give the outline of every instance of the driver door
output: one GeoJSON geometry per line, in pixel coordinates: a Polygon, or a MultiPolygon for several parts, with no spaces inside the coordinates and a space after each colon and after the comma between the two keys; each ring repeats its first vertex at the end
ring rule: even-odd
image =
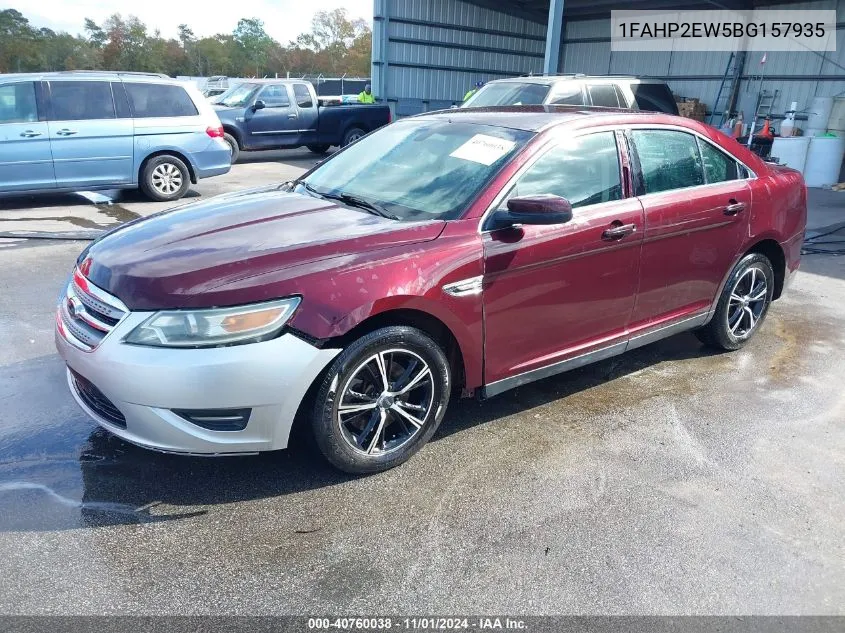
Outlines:
{"type": "Polygon", "coordinates": [[[294,146],[299,144],[300,136],[298,116],[296,108],[292,104],[287,85],[283,84],[268,84],[257,93],[253,106],[246,111],[244,123],[249,137],[248,147],[275,147],[287,145],[294,146]],[[266,107],[259,109],[255,109],[254,104],[261,100],[266,107]]]}
{"type": "Polygon", "coordinates": [[[622,179],[622,160],[628,159],[617,150],[617,136],[612,130],[565,138],[542,150],[538,158],[515,177],[496,208],[504,208],[509,197],[554,193],[569,200],[573,208],[573,219],[565,224],[541,226],[527,225],[494,231],[482,229],[484,256],[485,382],[488,397],[525,382],[623,351],[627,340],[626,327],[631,316],[637,290],[644,210],[637,198],[629,197],[629,187],[622,179]]]}

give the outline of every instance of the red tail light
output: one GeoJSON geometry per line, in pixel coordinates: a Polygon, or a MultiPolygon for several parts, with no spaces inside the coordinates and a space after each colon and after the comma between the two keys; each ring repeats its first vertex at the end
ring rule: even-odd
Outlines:
{"type": "Polygon", "coordinates": [[[214,138],[224,138],[224,130],[222,126],[218,126],[216,127],[209,127],[205,130],[209,137],[214,138]]]}
{"type": "Polygon", "coordinates": [[[388,124],[392,123],[392,119],[393,117],[392,112],[389,108],[388,113],[388,124]]]}

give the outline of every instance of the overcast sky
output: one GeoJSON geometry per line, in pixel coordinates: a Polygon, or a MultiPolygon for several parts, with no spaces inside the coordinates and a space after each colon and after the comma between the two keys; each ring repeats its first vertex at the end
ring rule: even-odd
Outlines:
{"type": "Polygon", "coordinates": [[[371,22],[373,13],[373,0],[248,0],[244,2],[200,2],[193,0],[41,0],[35,2],[24,2],[20,0],[0,0],[0,9],[16,8],[36,27],[45,27],[74,34],[81,33],[84,27],[84,18],[88,17],[100,23],[115,12],[124,16],[135,15],[145,23],[151,32],[158,28],[164,37],[176,37],[178,24],[187,23],[198,36],[208,36],[220,33],[231,33],[240,18],[258,17],[264,21],[267,33],[284,44],[310,29],[311,16],[318,11],[345,7],[351,18],[363,18],[371,22]]]}

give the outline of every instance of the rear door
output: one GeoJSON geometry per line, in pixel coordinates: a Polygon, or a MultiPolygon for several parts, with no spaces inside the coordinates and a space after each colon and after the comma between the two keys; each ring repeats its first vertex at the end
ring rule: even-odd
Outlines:
{"type": "Polygon", "coordinates": [[[37,92],[40,92],[41,84],[29,81],[0,85],[0,192],[48,189],[55,187],[55,180],[48,128],[44,114],[44,104],[42,103],[40,116],[37,92]]]}
{"type": "Polygon", "coordinates": [[[264,108],[259,109],[247,108],[244,117],[244,125],[249,136],[247,145],[251,147],[289,145],[299,145],[299,117],[298,112],[291,99],[287,84],[268,84],[257,93],[254,103],[260,101],[264,102],[264,108]]]}
{"type": "Polygon", "coordinates": [[[117,117],[111,85],[109,81],[73,80],[48,82],[50,96],[49,135],[54,162],[57,188],[80,188],[131,183],[133,179],[133,124],[131,119],[117,117]]]}
{"type": "Polygon", "coordinates": [[[637,183],[639,198],[645,210],[645,232],[642,253],[640,288],[632,320],[632,330],[706,313],[714,300],[723,279],[731,268],[748,230],[752,192],[745,179],[746,172],[737,161],[715,146],[691,133],[668,129],[634,129],[629,132],[632,143],[635,173],[642,174],[637,183]]]}
{"type": "Polygon", "coordinates": [[[490,395],[502,390],[495,382],[529,372],[541,371],[591,352],[621,351],[627,340],[626,331],[637,289],[643,208],[635,197],[628,197],[619,152],[614,131],[601,131],[561,140],[522,172],[497,206],[504,209],[509,197],[551,193],[567,198],[573,206],[573,219],[566,224],[549,226],[530,225],[497,231],[482,230],[484,254],[485,378],[490,395]]]}
{"type": "Polygon", "coordinates": [[[300,135],[300,142],[306,142],[312,139],[317,135],[318,125],[318,110],[316,97],[310,84],[300,83],[294,83],[292,87],[297,113],[297,123],[300,135]]]}

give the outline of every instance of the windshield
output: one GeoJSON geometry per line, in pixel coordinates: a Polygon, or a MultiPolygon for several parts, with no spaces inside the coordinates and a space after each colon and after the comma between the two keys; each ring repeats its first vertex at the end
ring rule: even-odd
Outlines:
{"type": "Polygon", "coordinates": [[[487,84],[465,102],[461,107],[481,107],[523,105],[536,105],[543,104],[550,90],[550,85],[532,83],[503,82],[487,84]]]}
{"type": "Polygon", "coordinates": [[[234,87],[215,100],[215,103],[228,107],[244,107],[261,85],[245,83],[234,87]]]}
{"type": "Polygon", "coordinates": [[[401,220],[452,219],[460,215],[481,189],[533,134],[525,131],[446,120],[405,120],[382,128],[324,162],[293,189],[300,193],[346,199],[355,198],[353,206],[362,206],[361,201],[369,203],[371,212],[401,220]]]}

